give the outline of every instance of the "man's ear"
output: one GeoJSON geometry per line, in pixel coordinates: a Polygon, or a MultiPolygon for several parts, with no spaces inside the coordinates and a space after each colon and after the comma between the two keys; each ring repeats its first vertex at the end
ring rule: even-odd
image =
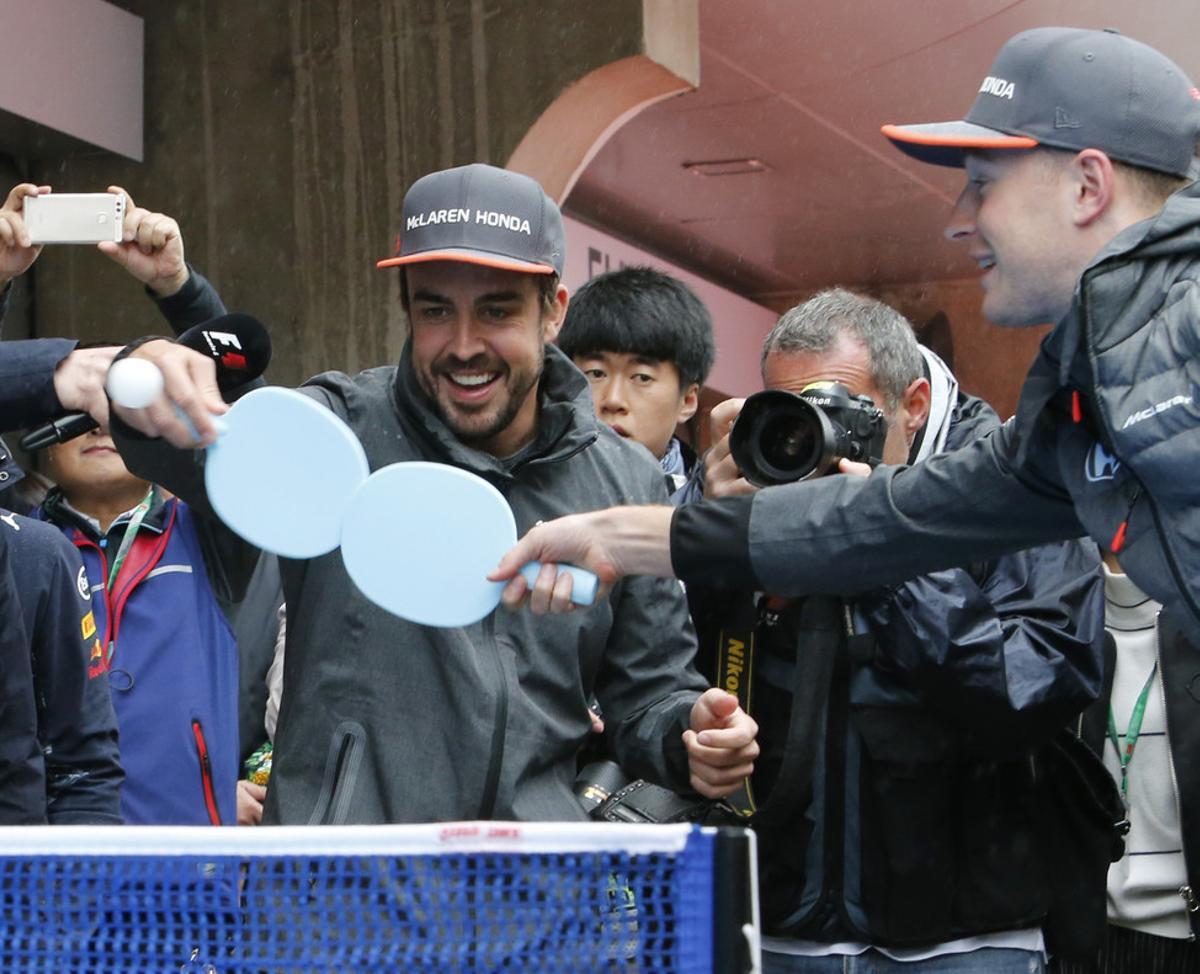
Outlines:
{"type": "Polygon", "coordinates": [[[922,376],[911,383],[904,392],[901,403],[903,430],[907,444],[911,445],[917,433],[928,421],[931,401],[931,389],[929,381],[922,376]]]}
{"type": "Polygon", "coordinates": [[[1068,173],[1072,190],[1072,217],[1076,226],[1081,228],[1089,226],[1106,213],[1113,204],[1116,181],[1116,175],[1112,162],[1105,153],[1097,149],[1088,148],[1081,151],[1068,163],[1068,173]]]}
{"type": "Polygon", "coordinates": [[[564,320],[569,301],[569,293],[566,287],[560,283],[557,289],[551,310],[543,315],[542,323],[543,327],[543,337],[546,342],[554,342],[557,338],[564,320]]]}
{"type": "Polygon", "coordinates": [[[694,416],[699,406],[699,392],[700,388],[698,383],[691,383],[684,391],[680,400],[680,407],[677,419],[677,424],[686,422],[694,416]]]}

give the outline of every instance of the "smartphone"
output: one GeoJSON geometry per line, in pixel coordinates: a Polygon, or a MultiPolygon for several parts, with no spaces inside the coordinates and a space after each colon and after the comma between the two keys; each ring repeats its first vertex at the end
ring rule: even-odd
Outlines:
{"type": "Polygon", "coordinates": [[[81,194],[51,193],[38,196],[28,196],[23,199],[24,218],[32,244],[84,244],[105,241],[120,242],[122,238],[125,198],[123,194],[99,193],[81,194]]]}

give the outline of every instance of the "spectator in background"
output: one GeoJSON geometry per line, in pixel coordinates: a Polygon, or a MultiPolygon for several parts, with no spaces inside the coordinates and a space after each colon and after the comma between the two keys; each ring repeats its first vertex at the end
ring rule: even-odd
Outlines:
{"type": "Polygon", "coordinates": [[[684,485],[695,462],[695,452],[675,435],[676,427],[692,418],[699,406],[699,394],[715,359],[712,319],[704,304],[686,284],[650,267],[630,267],[596,276],[583,285],[571,300],[556,343],[588,377],[597,416],[621,436],[643,444],[661,464],[671,495],[684,485]]]}
{"type": "Polygon", "coordinates": [[[221,576],[210,577],[200,530],[187,506],[127,471],[108,434],[98,429],[47,450],[47,472],[56,483],[36,515],[58,527],[83,555],[103,654],[97,664],[107,670],[119,726],[127,779],[121,798],[126,821],[136,824],[231,824],[236,821],[238,657],[235,639],[216,597],[221,576]]]}

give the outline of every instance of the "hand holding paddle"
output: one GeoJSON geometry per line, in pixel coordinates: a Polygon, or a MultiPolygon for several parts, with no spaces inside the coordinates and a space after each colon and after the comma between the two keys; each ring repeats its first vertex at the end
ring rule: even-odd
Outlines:
{"type": "MultiPolygon", "coordinates": [[[[446,627],[468,626],[492,612],[499,602],[504,583],[487,579],[489,571],[516,541],[516,523],[509,504],[498,490],[481,477],[448,464],[414,461],[393,464],[374,473],[359,489],[348,508],[343,524],[342,555],[348,574],[369,599],[392,613],[421,624],[446,627]]],[[[593,603],[598,581],[592,573],[565,565],[557,567],[559,579],[570,578],[569,592],[563,582],[564,597],[579,606],[593,603]]],[[[531,563],[522,568],[531,588],[542,565],[531,563]]]]}
{"type": "MultiPolygon", "coordinates": [[[[206,491],[214,512],[236,533],[257,547],[289,558],[310,558],[329,552],[340,543],[342,518],[346,505],[369,474],[369,466],[360,442],[339,418],[311,398],[293,390],[265,386],[242,396],[223,417],[209,417],[219,436],[209,448],[205,466],[206,491]]],[[[152,363],[130,357],[113,364],[107,384],[112,401],[137,410],[161,396],[162,376],[152,363]]],[[[191,417],[181,414],[177,421],[190,424],[191,417]]],[[[194,447],[200,438],[194,437],[188,445],[194,447]]]]}

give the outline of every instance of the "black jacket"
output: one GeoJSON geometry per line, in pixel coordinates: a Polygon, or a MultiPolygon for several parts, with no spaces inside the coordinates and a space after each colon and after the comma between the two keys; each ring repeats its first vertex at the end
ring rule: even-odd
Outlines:
{"type": "MultiPolygon", "coordinates": [[[[1038,748],[1096,697],[1101,683],[1104,590],[1093,546],[1070,541],[925,576],[845,602],[831,597],[761,601],[756,619],[751,698],[763,750],[753,781],[759,816],[763,914],[766,932],[826,942],[853,940],[885,946],[928,946],[956,938],[1039,925],[1050,911],[1038,748]],[[798,780],[785,750],[798,740],[814,744],[810,781],[798,780]],[[814,710],[796,715],[795,699],[808,700],[814,710]]],[[[979,400],[960,395],[946,449],[957,448],[997,425],[994,413],[979,400]]],[[[712,643],[715,599],[690,590],[703,652],[712,643]]]]}
{"type": "Polygon", "coordinates": [[[0,532],[6,535],[28,640],[26,651],[32,659],[39,739],[45,756],[47,817],[50,824],[120,824],[122,820],[119,791],[124,777],[118,749],[118,734],[96,621],[92,613],[90,585],[77,552],[59,531],[41,522],[0,510],[0,532]]]}
{"type": "Polygon", "coordinates": [[[44,761],[37,735],[37,719],[29,643],[24,624],[23,612],[11,570],[6,535],[0,531],[0,825],[44,824],[46,820],[46,797],[44,761]]]}

